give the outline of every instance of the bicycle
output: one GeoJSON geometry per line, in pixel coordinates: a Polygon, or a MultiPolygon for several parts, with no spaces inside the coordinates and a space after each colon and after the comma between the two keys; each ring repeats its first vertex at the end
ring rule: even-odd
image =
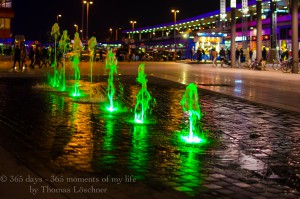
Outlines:
{"type": "Polygon", "coordinates": [[[253,65],[254,61],[249,59],[248,61],[247,61],[243,64],[242,65],[243,68],[251,69],[252,67],[252,63],[253,65]]]}
{"type": "Polygon", "coordinates": [[[290,73],[292,70],[293,65],[293,61],[292,58],[291,58],[287,59],[287,60],[283,62],[281,69],[282,72],[286,73],[290,73]]]}
{"type": "Polygon", "coordinates": [[[282,72],[284,72],[288,73],[292,72],[293,68],[293,63],[296,63],[298,67],[297,70],[299,75],[300,71],[300,62],[298,61],[293,61],[293,59],[291,58],[289,58],[286,63],[284,67],[282,68],[282,72]]]}
{"type": "Polygon", "coordinates": [[[278,60],[273,59],[272,68],[276,71],[281,70],[282,66],[283,68],[284,62],[285,61],[278,60]]]}

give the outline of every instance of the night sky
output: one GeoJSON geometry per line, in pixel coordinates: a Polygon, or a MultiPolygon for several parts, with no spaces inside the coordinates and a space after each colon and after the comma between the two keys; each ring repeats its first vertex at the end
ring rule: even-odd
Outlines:
{"type": "MultiPolygon", "coordinates": [[[[105,0],[94,0],[94,4],[90,6],[89,17],[89,33],[95,35],[98,41],[103,41],[109,36],[109,28],[123,27],[121,29],[131,29],[130,20],[137,20],[136,28],[166,23],[174,21],[174,16],[170,9],[178,9],[181,11],[177,15],[177,20],[193,17],[207,12],[216,10],[220,8],[219,0],[155,0],[145,1],[105,0]]],[[[15,12],[15,17],[12,22],[12,29],[13,35],[21,34],[25,35],[26,40],[38,40],[46,43],[50,34],[52,25],[56,22],[56,15],[61,14],[63,18],[59,18],[59,25],[62,30],[68,30],[71,38],[73,38],[75,30],[74,24],[79,24],[79,30],[81,26],[82,10],[81,0],[13,0],[13,8],[15,12]]],[[[84,11],[86,17],[86,5],[84,11]]]]}

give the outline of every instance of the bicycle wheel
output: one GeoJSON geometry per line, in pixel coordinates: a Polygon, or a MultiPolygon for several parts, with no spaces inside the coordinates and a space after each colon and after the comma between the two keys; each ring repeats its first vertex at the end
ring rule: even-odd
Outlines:
{"type": "Polygon", "coordinates": [[[288,63],[284,63],[286,64],[283,64],[282,68],[281,66],[281,71],[285,73],[290,73],[292,69],[292,66],[288,63]]]}
{"type": "Polygon", "coordinates": [[[273,69],[277,71],[280,69],[280,64],[278,63],[273,63],[272,66],[273,69]]]}

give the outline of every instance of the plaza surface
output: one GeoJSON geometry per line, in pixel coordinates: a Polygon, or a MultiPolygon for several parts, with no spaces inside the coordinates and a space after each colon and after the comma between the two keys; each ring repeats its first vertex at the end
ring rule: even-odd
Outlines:
{"type": "MultiPolygon", "coordinates": [[[[139,86],[136,81],[138,62],[119,63],[119,73],[117,82],[122,83],[124,93],[118,93],[118,99],[122,103],[123,111],[117,114],[109,114],[101,109],[106,100],[107,74],[102,63],[94,63],[94,91],[101,100],[97,103],[89,103],[72,99],[67,93],[50,90],[45,86],[46,72],[52,69],[41,69],[27,70],[23,72],[10,70],[12,62],[1,62],[0,67],[1,102],[0,106],[1,158],[1,182],[0,198],[34,198],[172,198],[299,198],[299,181],[300,105],[299,74],[286,74],[276,71],[252,71],[236,68],[214,68],[209,64],[197,64],[153,62],[146,63],[146,72],[148,76],[148,89],[156,100],[152,115],[152,123],[145,125],[136,125],[131,122],[133,115],[132,111],[139,86]],[[195,82],[199,88],[199,101],[203,114],[200,124],[210,140],[209,144],[202,146],[183,143],[180,138],[182,131],[186,126],[187,118],[183,113],[180,101],[186,86],[189,82],[195,82]],[[92,193],[93,188],[97,188],[97,193],[92,193]]],[[[89,90],[89,63],[81,63],[82,78],[81,83],[83,89],[89,90]]],[[[68,86],[72,85],[72,65],[67,62],[68,86]]]]}

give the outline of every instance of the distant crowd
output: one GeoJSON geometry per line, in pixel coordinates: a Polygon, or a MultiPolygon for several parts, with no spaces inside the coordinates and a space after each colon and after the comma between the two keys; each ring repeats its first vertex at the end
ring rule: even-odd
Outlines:
{"type": "MultiPolygon", "coordinates": [[[[218,53],[215,47],[208,48],[204,48],[198,47],[196,51],[194,45],[190,50],[189,52],[191,61],[205,62],[208,60],[212,61],[213,66],[217,65],[216,64],[216,60],[218,59],[221,61],[221,65],[222,65],[224,60],[226,60],[230,61],[231,59],[231,52],[230,48],[224,49],[222,46],[218,53]]],[[[287,48],[282,47],[278,52],[278,58],[282,61],[289,59],[292,55],[292,51],[287,48]]],[[[243,48],[236,48],[235,53],[235,59],[238,65],[241,63],[246,61],[246,56],[244,53],[243,48]]],[[[263,46],[262,51],[262,61],[267,61],[270,55],[270,49],[267,50],[267,46],[263,46]]],[[[256,58],[256,51],[252,49],[249,49],[249,59],[253,62],[256,58]]],[[[298,52],[298,56],[300,59],[300,48],[298,52]]]]}
{"type": "MultiPolygon", "coordinates": [[[[31,68],[33,69],[37,64],[38,68],[41,68],[46,67],[50,67],[54,60],[55,53],[55,49],[50,46],[47,48],[44,46],[35,45],[31,45],[31,46],[28,53],[27,50],[25,46],[22,46],[16,45],[13,53],[14,63],[13,67],[11,68],[15,68],[17,63],[19,68],[20,69],[24,67],[25,68],[31,68]]],[[[61,58],[62,58],[62,54],[60,50],[56,50],[57,60],[58,65],[62,65],[61,58]]]]}

